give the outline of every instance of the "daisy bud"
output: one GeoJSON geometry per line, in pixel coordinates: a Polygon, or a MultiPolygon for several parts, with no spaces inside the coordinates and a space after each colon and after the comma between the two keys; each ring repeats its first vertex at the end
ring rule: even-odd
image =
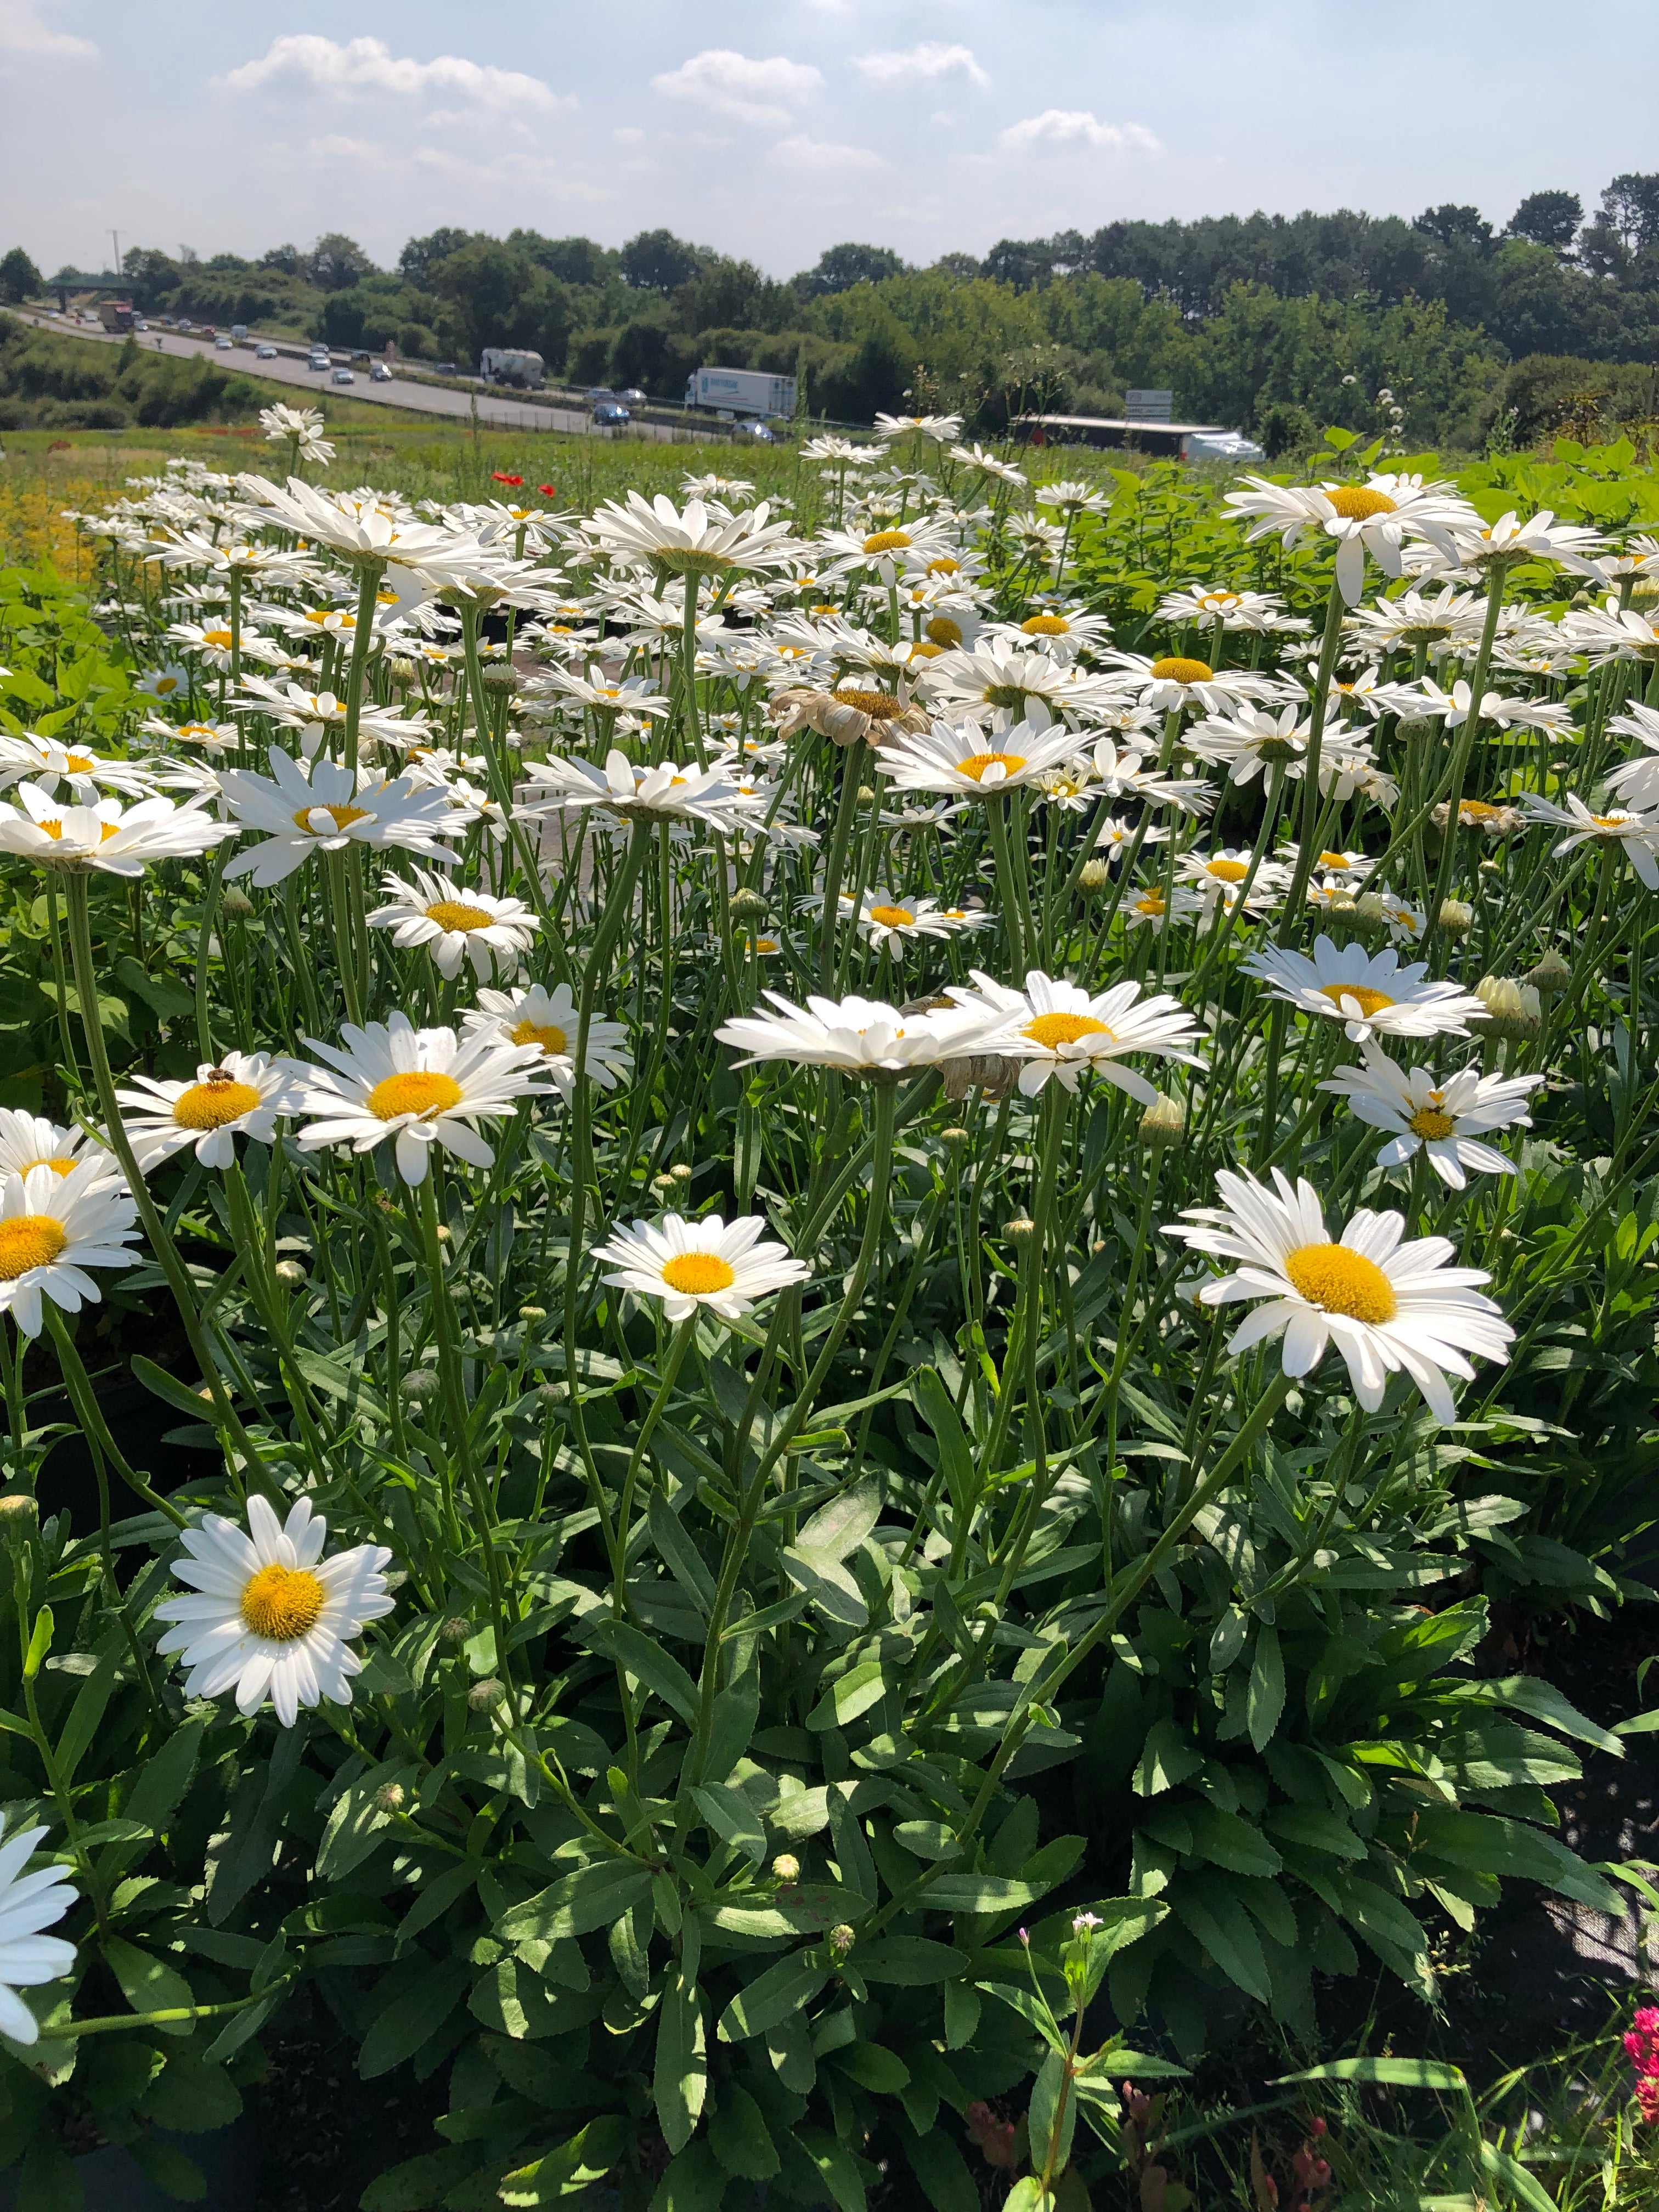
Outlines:
{"type": "Polygon", "coordinates": [[[964,1144],[969,1140],[969,1133],[966,1128],[953,1126],[940,1132],[941,1140],[947,1146],[953,1146],[964,1144]]]}
{"type": "Polygon", "coordinates": [[[398,655],[391,658],[386,664],[388,676],[392,682],[404,685],[415,683],[418,678],[418,669],[416,664],[406,656],[398,655]]]}
{"type": "Polygon", "coordinates": [[[519,1319],[529,1324],[538,1323],[547,1319],[547,1309],[533,1304],[522,1304],[518,1310],[519,1319]]]}
{"type": "Polygon", "coordinates": [[[493,663],[483,668],[481,675],[483,686],[491,691],[513,692],[520,688],[520,679],[509,664],[504,661],[493,663]]]}
{"type": "Polygon", "coordinates": [[[773,1860],[771,1869],[774,1878],[781,1883],[791,1884],[799,1881],[801,1870],[798,1858],[789,1854],[781,1854],[773,1860]]]}
{"type": "Polygon", "coordinates": [[[1079,889],[1087,896],[1091,897],[1098,895],[1109,881],[1109,871],[1106,862],[1097,859],[1092,859],[1085,863],[1079,878],[1079,889]]]}
{"type": "Polygon", "coordinates": [[[406,1401],[418,1405],[428,1402],[437,1395],[440,1387],[439,1376],[428,1368],[413,1370],[403,1377],[399,1386],[401,1395],[406,1401]]]}
{"type": "Polygon", "coordinates": [[[669,1172],[673,1179],[678,1182],[689,1182],[692,1178],[694,1171],[690,1164],[681,1163],[676,1164],[669,1172]]]}
{"type": "Polygon", "coordinates": [[[1035,1233],[1036,1226],[1035,1221],[1028,1218],[1021,1217],[1009,1221],[1004,1224],[1004,1235],[1010,1242],[1023,1243],[1027,1240],[1035,1233]]]}
{"type": "Polygon", "coordinates": [[[857,791],[857,801],[861,805],[870,805],[875,803],[876,793],[871,787],[860,786],[857,791]]]}
{"type": "Polygon", "coordinates": [[[307,1280],[307,1271],[301,1263],[290,1258],[276,1261],[273,1269],[275,1279],[287,1288],[296,1288],[307,1280]]]}
{"type": "Polygon", "coordinates": [[[731,896],[730,908],[734,915],[763,915],[768,909],[768,900],[761,892],[746,886],[738,889],[731,896]]]}
{"type": "Polygon", "coordinates": [[[489,1711],[501,1701],[505,1696],[504,1685],[496,1678],[485,1678],[473,1685],[467,1693],[467,1704],[472,1711],[481,1712],[489,1711]]]}
{"type": "Polygon", "coordinates": [[[658,1175],[653,1178],[652,1187],[665,1195],[676,1189],[677,1186],[672,1173],[665,1172],[658,1175]]]}
{"type": "Polygon", "coordinates": [[[1475,994],[1488,1009],[1487,1033],[1505,1040],[1526,1041],[1540,1036],[1543,1026],[1542,1007],[1536,988],[1512,979],[1486,976],[1475,985],[1475,994]]]}
{"type": "Polygon", "coordinates": [[[856,1936],[854,1929],[848,1923],[838,1923],[829,1931],[827,1943],[832,1956],[837,1960],[844,1960],[854,1946],[856,1936]]]}
{"type": "Polygon", "coordinates": [[[1168,1146],[1180,1142],[1185,1132],[1186,1118],[1184,1107],[1180,1101],[1160,1093],[1144,1110],[1139,1122],[1139,1131],[1143,1141],[1156,1147],[1168,1146]]]}
{"type": "Polygon", "coordinates": [[[443,1621],[439,1631],[440,1639],[445,1643],[456,1644],[465,1640],[471,1632],[471,1623],[465,1618],[451,1616],[443,1621]]]}
{"type": "Polygon", "coordinates": [[[1558,951],[1552,947],[1547,950],[1522,980],[1536,990],[1541,999],[1559,994],[1565,989],[1571,980],[1571,969],[1558,951]]]}
{"type": "Polygon", "coordinates": [[[21,1532],[39,1522],[39,1501],[28,1492],[14,1489],[0,1494],[0,1527],[10,1533],[14,1530],[21,1532]]]}
{"type": "Polygon", "coordinates": [[[447,1224],[440,1224],[436,1228],[435,1234],[437,1241],[441,1244],[453,1242],[453,1233],[447,1224]]]}
{"type": "Polygon", "coordinates": [[[385,1814],[392,1814],[401,1811],[406,1801],[406,1791],[403,1785],[395,1782],[391,1782],[385,1784],[374,1793],[374,1802],[376,1809],[385,1814]]]}
{"type": "Polygon", "coordinates": [[[1407,743],[1415,742],[1419,744],[1434,739],[1438,735],[1438,726],[1436,722],[1425,719],[1413,719],[1399,723],[1397,732],[1398,736],[1407,743]]]}
{"type": "Polygon", "coordinates": [[[1362,936],[1385,934],[1389,928],[1390,915],[1389,902],[1380,894],[1372,892],[1366,894],[1356,902],[1352,915],[1349,919],[1357,933],[1362,936]]]}
{"type": "Polygon", "coordinates": [[[1458,938],[1465,937],[1473,927],[1474,920],[1474,908],[1466,902],[1449,898],[1442,902],[1438,916],[1439,927],[1449,935],[1458,938]]]}
{"type": "Polygon", "coordinates": [[[245,892],[234,885],[222,890],[220,901],[221,912],[226,918],[240,921],[249,919],[255,911],[253,903],[245,892]]]}

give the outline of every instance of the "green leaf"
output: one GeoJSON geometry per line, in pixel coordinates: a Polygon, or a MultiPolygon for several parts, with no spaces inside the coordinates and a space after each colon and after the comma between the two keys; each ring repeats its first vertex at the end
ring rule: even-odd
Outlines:
{"type": "Polygon", "coordinates": [[[887,1691],[888,1672],[885,1663],[878,1658],[862,1662],[838,1679],[825,1692],[807,1717],[805,1726],[812,1730],[847,1727],[882,1700],[887,1691]]]}
{"type": "Polygon", "coordinates": [[[1189,1735],[1170,1718],[1158,1720],[1148,1732],[1133,1779],[1133,1788],[1137,1795],[1150,1798],[1179,1784],[1203,1769],[1204,1757],[1189,1735]]]}
{"type": "Polygon", "coordinates": [[[929,1882],[921,1899],[927,1909],[970,1914],[994,1914],[1015,1911],[1037,1900],[1054,1884],[1044,1881],[1035,1887],[1022,1880],[982,1874],[946,1873],[929,1882]]]}
{"type": "Polygon", "coordinates": [[[1279,1854],[1255,1827],[1237,1814],[1208,1803],[1199,1803],[1190,1809],[1192,1850],[1195,1855],[1231,1872],[1269,1878],[1280,1872],[1283,1865],[1279,1854]]]}
{"type": "Polygon", "coordinates": [[[687,1981],[683,1971],[676,1972],[665,1988],[659,2009],[653,2081],[653,2097],[659,2124],[671,2151],[678,2153],[690,2141],[703,2107],[707,2082],[704,2018],[695,1980],[687,1981]]]}
{"type": "Polygon", "coordinates": [[[732,1998],[720,2018],[717,2033],[721,2042],[740,2043],[781,2024],[803,2010],[830,1979],[829,1969],[818,1962],[815,1954],[809,1950],[794,1953],[775,1962],[732,1998]]]}
{"type": "Polygon", "coordinates": [[[124,1809],[128,1817],[156,1832],[161,1832],[191,1784],[206,1726],[205,1718],[187,1719],[163,1740],[157,1750],[148,1754],[124,1809]]]}
{"type": "Polygon", "coordinates": [[[81,1760],[95,1735],[112,1692],[120,1668],[127,1656],[124,1639],[118,1634],[106,1640],[98,1654],[96,1663],[79,1690],[58,1740],[55,1756],[65,1786],[71,1782],[81,1760]]]}
{"type": "Polygon", "coordinates": [[[343,1792],[332,1807],[317,1854],[316,1870],[320,1880],[333,1881],[343,1877],[371,1854],[392,1817],[374,1802],[380,1792],[389,1785],[413,1786],[419,1771],[408,1762],[388,1761],[374,1766],[343,1792]]]}
{"type": "Polygon", "coordinates": [[[133,2158],[145,2173],[168,2197],[186,2203],[200,2203],[208,2193],[205,2179],[197,2161],[175,2145],[153,2136],[141,2136],[128,2147],[133,2158]]]}
{"type": "Polygon", "coordinates": [[[921,2134],[909,2128],[901,2128],[901,2135],[910,2165],[929,2203],[939,2212],[979,2212],[981,2199],[975,2182],[958,2148],[942,2130],[934,2129],[921,2134]]]}
{"type": "Polygon", "coordinates": [[[881,1509],[881,1492],[875,1482],[864,1481],[833,1498],[810,1518],[799,1532],[797,1545],[809,1553],[822,1553],[838,1562],[859,1548],[878,1524],[881,1509]]]}
{"type": "MultiPolygon", "coordinates": [[[[129,2004],[137,2014],[194,2007],[196,2001],[188,1982],[176,1970],[125,1939],[106,1935],[100,1947],[129,2004]]],[[[154,2032],[172,2036],[189,2036],[194,2023],[185,2021],[156,2025],[154,2032]]]]}
{"type": "Polygon", "coordinates": [[[469,2144],[450,2144],[439,2150],[406,2160],[370,2182],[360,2198],[362,2212],[429,2212],[429,2208],[442,2203],[450,2187],[463,2180],[477,2164],[476,2148],[469,2144]]]}
{"type": "Polygon", "coordinates": [[[1276,1627],[1264,1625],[1258,1628],[1247,1697],[1247,1718],[1251,1743],[1259,1754],[1275,1732],[1285,1705],[1285,1690],[1282,1656],[1276,1627]]]}
{"type": "Polygon", "coordinates": [[[832,1621],[843,1627],[864,1628],[868,1618],[867,1606],[855,1578],[832,1553],[798,1543],[783,1550],[780,1561],[793,1583],[832,1621]]]}
{"type": "Polygon", "coordinates": [[[452,1957],[431,1962],[425,1972],[403,1985],[400,1994],[374,2014],[359,2050],[358,2072],[368,2080],[387,2072],[410,2057],[440,2029],[471,1985],[473,1972],[464,1959],[452,1957]]]}
{"type": "Polygon", "coordinates": [[[971,1512],[977,1492],[973,1452],[951,1397],[935,1368],[923,1365],[911,1376],[911,1400],[936,1438],[940,1468],[954,1511],[960,1520],[971,1512]]]}
{"type": "Polygon", "coordinates": [[[515,1943],[533,1939],[550,1942],[606,1927],[650,1891],[650,1870],[632,1860],[606,1859],[588,1863],[508,1911],[495,1925],[495,1934],[504,1942],[515,1943]]]}
{"type": "Polygon", "coordinates": [[[1178,1878],[1167,1894],[1173,1913],[1200,1942],[1216,1965],[1249,1995],[1266,2003],[1272,2000],[1272,1981],[1255,1929],[1243,1906],[1229,1885],[1218,1877],[1178,1878]]]}
{"type": "Polygon", "coordinates": [[[759,2182],[769,2180],[780,2171],[780,2158],[760,2106],[741,2083],[729,2080],[720,2090],[719,2105],[708,2118],[708,2136],[709,2145],[724,2170],[737,2179],[759,2182]]]}
{"type": "Polygon", "coordinates": [[[1483,2136],[1479,2142],[1480,2159],[1486,2172],[1506,2184],[1523,2203],[1532,2208],[1532,2212],[1559,2212],[1559,2197],[1547,2191],[1517,2160],[1483,2136]]]}
{"type": "Polygon", "coordinates": [[[881,2095],[895,2095],[909,2083],[910,2072],[896,2054],[877,2043],[857,2040],[835,2053],[835,2063],[864,2087],[881,2095]]]}
{"type": "Polygon", "coordinates": [[[1454,2065],[1412,2057],[1358,2057],[1327,2063],[1273,2080],[1270,2086],[1281,2087],[1314,2081],[1347,2081],[1462,2092],[1467,2083],[1462,2070],[1454,2065]]]}
{"type": "Polygon", "coordinates": [[[1455,1810],[1443,1806],[1425,1806],[1418,1815],[1416,1841],[1419,1849],[1460,1865],[1497,1875],[1535,1881],[1569,1898],[1615,1917],[1622,1917],[1626,1902],[1610,1883],[1559,1839],[1506,1816],[1455,1810]]]}
{"type": "Polygon", "coordinates": [[[841,2141],[820,2129],[802,2129],[799,2139],[819,2172],[839,2212],[866,2212],[866,2200],[860,2162],[841,2141]]]}
{"type": "Polygon", "coordinates": [[[661,1491],[654,1491],[648,1504],[647,1517],[653,1542],[678,1583],[689,1595],[706,1620],[713,1608],[715,1594],[715,1580],[680,1520],[661,1491]]]}
{"type": "Polygon", "coordinates": [[[697,1688],[685,1668],[656,1642],[632,1625],[609,1616],[589,1616],[571,1626],[582,1640],[605,1651],[669,1706],[688,1727],[696,1727],[701,1703],[697,1688]]]}
{"type": "Polygon", "coordinates": [[[118,961],[113,973],[129,993],[143,1000],[164,1020],[179,1020],[194,1018],[195,995],[168,978],[151,976],[130,955],[118,961]]]}
{"type": "Polygon", "coordinates": [[[765,1859],[767,1844],[764,1826],[752,1802],[742,1790],[723,1784],[696,1786],[691,1793],[700,1812],[714,1832],[725,1841],[744,1851],[757,1867],[765,1859]]]}
{"type": "Polygon", "coordinates": [[[963,1953],[951,1946],[916,1936],[893,1935],[857,1952],[858,1972],[862,1978],[872,1983],[914,1987],[936,1985],[964,1974],[968,1962],[963,1953]]]}
{"type": "MultiPolygon", "coordinates": [[[[726,2178],[708,2142],[697,2141],[685,2147],[665,2169],[651,2199],[649,2212],[718,2212],[726,2195],[726,2178]]],[[[506,2201],[512,2203],[526,2200],[507,2197],[506,2201]]],[[[550,2197],[538,2202],[553,2202],[550,2197]]]]}
{"type": "Polygon", "coordinates": [[[1068,2160],[1076,2120],[1076,2099],[1063,2094],[1066,2085],[1066,2057],[1063,2051],[1051,2051],[1044,2057],[1031,2092],[1028,2124],[1032,2163],[1056,2173],[1063,2172],[1068,2160]]]}

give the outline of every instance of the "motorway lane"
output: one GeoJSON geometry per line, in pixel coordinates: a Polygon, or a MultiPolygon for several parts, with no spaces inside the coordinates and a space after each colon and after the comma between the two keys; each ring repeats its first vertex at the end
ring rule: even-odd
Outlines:
{"type": "MultiPolygon", "coordinates": [[[[336,388],[328,381],[331,371],[310,372],[304,361],[280,355],[275,360],[258,361],[248,346],[222,353],[213,341],[152,327],[132,337],[141,349],[187,358],[207,357],[225,368],[302,389],[315,396],[325,393],[471,422],[472,394],[432,384],[423,378],[396,375],[389,382],[372,383],[368,368],[356,366],[353,386],[336,388]]],[[[503,398],[499,392],[481,386],[477,388],[478,421],[487,428],[547,431],[613,437],[618,433],[596,429],[585,411],[567,407],[531,404],[503,398]]],[[[6,311],[40,329],[106,344],[124,344],[127,334],[109,332],[25,307],[6,311]]],[[[674,442],[674,432],[667,426],[647,423],[633,426],[630,434],[659,442],[674,442]]]]}

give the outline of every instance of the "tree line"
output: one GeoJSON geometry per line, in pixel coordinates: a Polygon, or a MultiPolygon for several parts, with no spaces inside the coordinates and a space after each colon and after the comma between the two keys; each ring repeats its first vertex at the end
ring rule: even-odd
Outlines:
{"type": "Polygon", "coordinates": [[[799,374],[812,413],[854,422],[907,404],[953,408],[990,432],[1022,410],[1120,412],[1127,386],[1170,386],[1181,415],[1255,432],[1279,452],[1307,441],[1326,421],[1364,429],[1381,425],[1377,391],[1394,393],[1413,442],[1477,443],[1498,422],[1522,439],[1547,434],[1556,418],[1595,400],[1611,418],[1655,414],[1649,366],[1659,352],[1659,173],[1614,177],[1589,216],[1572,191],[1531,192],[1500,228],[1472,206],[1442,204],[1410,221],[1348,211],[1109,223],[1095,232],[999,241],[984,258],[952,252],[921,269],[878,245],[843,242],[787,282],[659,228],[615,248],[520,228],[501,237],[448,227],[410,240],[386,270],[341,233],[258,256],[131,253],[125,274],[141,309],[292,330],[337,343],[471,363],[489,344],[537,349],[554,375],[678,398],[689,371],[705,361],[799,374]]]}

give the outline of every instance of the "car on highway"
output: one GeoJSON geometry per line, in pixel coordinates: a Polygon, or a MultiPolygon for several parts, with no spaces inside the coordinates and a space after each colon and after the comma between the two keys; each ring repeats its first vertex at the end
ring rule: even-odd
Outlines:
{"type": "Polygon", "coordinates": [[[635,387],[629,387],[623,390],[617,395],[620,401],[629,407],[647,404],[647,395],[644,391],[635,387]]]}
{"type": "Polygon", "coordinates": [[[350,357],[353,365],[369,366],[373,358],[370,353],[367,349],[360,349],[353,351],[350,357]]]}
{"type": "Polygon", "coordinates": [[[590,406],[617,401],[619,396],[612,388],[605,386],[589,387],[585,392],[584,397],[590,406]]]}
{"type": "Polygon", "coordinates": [[[276,346],[269,343],[262,343],[255,348],[256,360],[271,360],[278,357],[278,350],[276,346]]]}
{"type": "Polygon", "coordinates": [[[206,338],[216,340],[218,335],[215,325],[210,324],[201,326],[200,335],[206,338]]]}
{"type": "Polygon", "coordinates": [[[370,373],[371,381],[378,382],[393,381],[393,373],[390,367],[382,360],[373,363],[370,373]]]}
{"type": "Polygon", "coordinates": [[[215,340],[216,350],[232,350],[234,347],[234,340],[228,336],[221,335],[215,340]]]}
{"type": "Polygon", "coordinates": [[[331,384],[337,386],[352,386],[356,380],[353,370],[346,366],[334,368],[331,380],[331,384]]]}
{"type": "Polygon", "coordinates": [[[592,422],[596,427],[618,428],[627,424],[630,419],[629,410],[618,400],[613,398],[600,401],[592,407],[592,422]]]}
{"type": "Polygon", "coordinates": [[[453,377],[457,374],[457,367],[454,362],[440,362],[434,364],[432,373],[436,375],[453,377]]]}
{"type": "Polygon", "coordinates": [[[149,330],[149,325],[147,319],[142,317],[136,317],[133,325],[133,329],[138,332],[143,332],[149,330]]]}
{"type": "Polygon", "coordinates": [[[326,371],[331,366],[330,356],[325,349],[313,349],[308,356],[307,364],[308,370],[314,372],[326,371]]]}

